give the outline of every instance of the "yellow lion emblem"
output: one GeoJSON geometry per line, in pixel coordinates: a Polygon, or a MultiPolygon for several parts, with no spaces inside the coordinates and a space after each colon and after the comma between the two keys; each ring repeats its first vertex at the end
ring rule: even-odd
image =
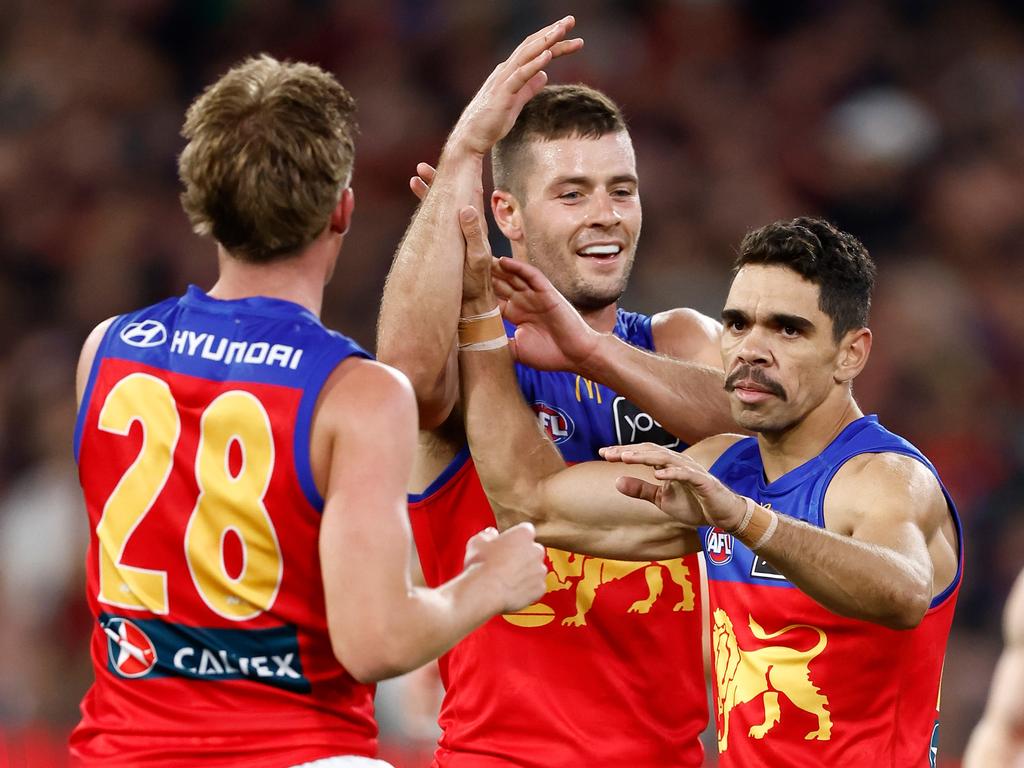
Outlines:
{"type": "MultiPolygon", "coordinates": [[[[587,625],[586,616],[593,605],[600,587],[641,571],[647,584],[647,596],[637,600],[628,608],[628,613],[647,614],[664,591],[664,572],[682,590],[682,599],[673,605],[673,611],[694,611],[694,588],[689,578],[690,570],[680,559],[642,562],[610,560],[548,548],[547,554],[552,566],[546,581],[546,592],[550,593],[575,588],[576,613],[561,620],[562,625],[578,627],[587,625]]],[[[503,616],[506,620],[518,626],[542,626],[555,618],[552,609],[543,603],[538,603],[520,612],[503,616]]]]}
{"type": "Polygon", "coordinates": [[[667,572],[674,583],[681,587],[684,598],[673,606],[674,611],[693,611],[694,595],[689,579],[689,568],[678,559],[648,562],[619,561],[579,555],[550,548],[546,551],[554,569],[547,576],[547,593],[571,588],[570,579],[576,578],[576,614],[562,620],[563,626],[586,626],[586,614],[593,605],[598,588],[638,571],[643,572],[648,588],[647,598],[635,601],[628,609],[629,613],[648,613],[664,589],[663,571],[667,572]]]}
{"type": "Polygon", "coordinates": [[[832,726],[827,697],[823,695],[810,679],[809,662],[822,652],[828,641],[823,631],[810,625],[794,624],[767,634],[752,616],[748,617],[751,632],[758,640],[771,640],[798,628],[808,629],[818,634],[818,641],[811,650],[803,651],[781,645],[772,645],[754,649],[744,649],[739,646],[731,620],[724,610],[715,609],[712,638],[718,694],[717,705],[719,719],[718,744],[721,753],[728,747],[730,713],[734,707],[763,696],[765,716],[764,723],[749,728],[748,737],[762,739],[780,720],[779,693],[783,694],[797,707],[817,717],[818,727],[804,736],[806,740],[829,740],[832,726]]]}

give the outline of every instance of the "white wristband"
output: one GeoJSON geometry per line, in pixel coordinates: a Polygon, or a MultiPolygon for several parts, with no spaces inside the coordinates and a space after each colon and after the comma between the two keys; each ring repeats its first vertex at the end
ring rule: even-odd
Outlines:
{"type": "Polygon", "coordinates": [[[752,543],[749,547],[752,551],[756,551],[767,544],[773,536],[778,526],[778,514],[773,510],[768,510],[771,515],[771,519],[767,528],[757,542],[752,543]]]}
{"type": "Polygon", "coordinates": [[[746,511],[740,523],[730,533],[734,536],[738,537],[746,530],[754,514],[755,504],[751,498],[747,497],[742,497],[746,505],[746,511]]]}

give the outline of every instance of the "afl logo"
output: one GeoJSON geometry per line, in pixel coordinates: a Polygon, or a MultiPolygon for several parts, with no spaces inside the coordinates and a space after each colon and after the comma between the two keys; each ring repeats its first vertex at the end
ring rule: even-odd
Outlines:
{"type": "Polygon", "coordinates": [[[721,566],[729,563],[733,557],[733,552],[734,540],[732,536],[716,526],[708,530],[705,541],[705,552],[708,559],[712,564],[721,566]]]}
{"type": "Polygon", "coordinates": [[[135,624],[123,618],[111,617],[103,627],[108,643],[108,655],[110,664],[119,675],[126,678],[137,678],[148,674],[156,664],[157,656],[155,648],[149,637],[135,624]]]}
{"type": "Polygon", "coordinates": [[[123,328],[120,333],[120,339],[131,346],[147,348],[157,346],[167,342],[167,329],[161,322],[154,320],[144,320],[130,323],[123,328]]]}
{"type": "Polygon", "coordinates": [[[574,432],[574,424],[570,417],[562,410],[543,402],[534,402],[533,408],[537,415],[538,421],[541,427],[555,444],[559,444],[568,440],[574,432]]]}

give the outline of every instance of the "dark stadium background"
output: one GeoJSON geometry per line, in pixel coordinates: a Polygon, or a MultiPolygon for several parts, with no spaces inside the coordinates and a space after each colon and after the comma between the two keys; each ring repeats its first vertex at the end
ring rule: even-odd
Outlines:
{"type": "MultiPolygon", "coordinates": [[[[448,129],[478,84],[524,34],[568,12],[575,13],[586,51],[549,69],[553,81],[584,81],[608,91],[626,110],[638,152],[646,225],[626,306],[646,311],[686,305],[717,315],[736,243],[747,228],[804,213],[823,215],[862,238],[880,265],[872,361],[856,387],[861,404],[915,442],[934,460],[959,504],[967,532],[967,570],[945,668],[940,763],[955,766],[983,704],[998,649],[1001,605],[1024,556],[1024,98],[1024,10],[1019,2],[908,0],[902,2],[540,1],[396,0],[367,3],[318,0],[4,0],[0,5],[0,719],[0,766],[63,766],[63,742],[90,677],[82,570],[86,531],[71,456],[74,365],[78,347],[95,322],[214,278],[214,251],[191,234],[178,204],[175,165],[183,110],[200,89],[242,56],[260,51],[318,63],[336,73],[359,100],[361,131],[355,171],[356,220],[325,303],[325,320],[370,346],[383,277],[414,204],[405,183],[416,162],[435,158],[448,129]]],[[[419,765],[431,732],[409,719],[410,686],[386,685],[381,704],[387,754],[402,765],[419,765]]]]}

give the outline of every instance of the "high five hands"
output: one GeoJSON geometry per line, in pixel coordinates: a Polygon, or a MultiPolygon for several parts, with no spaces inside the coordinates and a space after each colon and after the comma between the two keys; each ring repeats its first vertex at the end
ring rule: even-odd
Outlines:
{"type": "MultiPolygon", "coordinates": [[[[583,46],[582,38],[564,39],[575,24],[575,18],[570,15],[539,30],[526,38],[507,59],[496,67],[466,107],[452,131],[445,146],[445,153],[467,153],[482,157],[511,129],[526,102],[539,92],[547,82],[547,74],[543,68],[556,58],[579,51],[583,46]]],[[[425,196],[433,179],[434,169],[425,162],[417,165],[417,175],[410,179],[410,188],[421,200],[425,196]]]]}

